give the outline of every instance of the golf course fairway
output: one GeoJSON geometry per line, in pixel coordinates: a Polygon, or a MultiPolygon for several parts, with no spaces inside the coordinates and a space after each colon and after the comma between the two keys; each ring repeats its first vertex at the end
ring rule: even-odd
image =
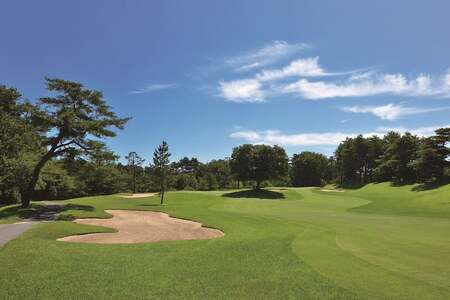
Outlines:
{"type": "MultiPolygon", "coordinates": [[[[64,206],[57,221],[38,224],[0,248],[0,299],[243,299],[450,299],[450,185],[422,191],[413,186],[392,187],[388,182],[342,192],[322,191],[318,188],[290,188],[258,191],[168,192],[166,204],[159,206],[158,196],[142,198],[124,198],[118,195],[81,198],[61,201],[64,206]],[[162,211],[174,217],[191,220],[225,232],[223,237],[213,239],[131,244],[92,244],[56,241],[67,236],[97,232],[115,232],[110,228],[72,223],[75,218],[110,218],[104,210],[140,210],[162,211]]],[[[14,206],[0,207],[0,223],[12,223],[27,214],[14,206]]],[[[31,208],[40,205],[36,201],[31,208]]]]}

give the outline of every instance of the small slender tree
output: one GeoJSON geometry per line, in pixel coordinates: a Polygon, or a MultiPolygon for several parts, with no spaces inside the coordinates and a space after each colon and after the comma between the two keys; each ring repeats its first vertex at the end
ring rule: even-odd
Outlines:
{"type": "Polygon", "coordinates": [[[155,175],[158,181],[160,190],[160,204],[163,205],[164,201],[164,195],[167,183],[167,178],[169,171],[169,158],[170,156],[168,144],[164,140],[155,150],[153,156],[153,161],[154,165],[155,175]]]}
{"type": "Polygon", "coordinates": [[[66,80],[45,78],[47,90],[58,93],[52,97],[39,98],[39,103],[42,108],[40,119],[40,130],[43,134],[43,146],[45,151],[38,161],[34,168],[26,191],[25,196],[22,200],[22,207],[28,207],[33,196],[35,187],[42,169],[48,161],[56,157],[69,154],[75,156],[84,153],[89,152],[93,145],[97,145],[95,138],[111,137],[115,136],[115,132],[111,130],[111,127],[122,129],[128,120],[127,118],[118,118],[105,101],[101,92],[93,90],[85,89],[82,84],[66,80]]]}
{"type": "Polygon", "coordinates": [[[145,160],[146,159],[141,158],[136,152],[130,152],[125,158],[128,162],[128,167],[129,165],[132,169],[133,175],[133,193],[136,193],[136,171],[137,167],[141,166],[145,160]]]}

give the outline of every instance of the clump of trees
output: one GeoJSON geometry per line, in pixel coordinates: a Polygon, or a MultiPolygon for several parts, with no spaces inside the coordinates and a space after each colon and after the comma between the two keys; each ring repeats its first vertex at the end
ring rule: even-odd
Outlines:
{"type": "Polygon", "coordinates": [[[398,184],[415,183],[440,184],[447,183],[450,178],[450,150],[449,146],[450,140],[450,128],[442,128],[435,131],[435,135],[428,137],[419,137],[410,133],[401,134],[396,132],[390,132],[382,138],[375,136],[365,138],[361,135],[355,138],[348,138],[338,146],[334,157],[337,175],[337,182],[343,185],[362,184],[371,182],[392,181],[398,184]]]}
{"type": "Polygon", "coordinates": [[[333,161],[322,154],[313,152],[306,151],[299,154],[294,154],[291,161],[291,172],[290,172],[292,184],[294,186],[319,186],[333,179],[332,176],[333,161]]]}
{"type": "Polygon", "coordinates": [[[234,188],[237,186],[236,181],[231,174],[230,163],[229,159],[225,159],[213,160],[207,163],[202,163],[196,158],[192,158],[184,157],[178,161],[170,163],[170,179],[169,181],[172,188],[179,190],[212,190],[234,188]]]}
{"type": "Polygon", "coordinates": [[[354,138],[348,138],[338,146],[333,156],[327,157],[322,154],[313,152],[304,152],[293,155],[288,166],[288,159],[283,149],[277,146],[255,145],[243,145],[234,149],[230,160],[231,174],[237,180],[246,184],[253,182],[258,189],[263,181],[272,181],[271,185],[286,186],[319,186],[329,183],[336,183],[342,186],[348,186],[361,185],[372,182],[392,181],[397,184],[423,183],[434,185],[444,184],[450,182],[450,128],[443,128],[436,130],[435,135],[428,137],[419,137],[410,133],[389,132],[383,137],[374,136],[368,137],[358,136],[354,138]],[[286,181],[287,171],[290,176],[286,181]]]}
{"type": "Polygon", "coordinates": [[[4,203],[13,203],[22,201],[22,195],[25,190],[25,185],[29,180],[32,168],[41,151],[41,141],[42,137],[38,127],[38,123],[35,117],[37,114],[37,108],[30,103],[24,101],[21,94],[15,89],[0,85],[0,200],[4,203]]]}
{"type": "Polygon", "coordinates": [[[289,166],[288,161],[288,157],[284,149],[278,146],[258,145],[246,144],[235,148],[234,147],[230,163],[232,173],[236,178],[237,180],[242,182],[251,181],[255,182],[255,186],[258,190],[264,181],[279,180],[287,176],[289,166]]]}

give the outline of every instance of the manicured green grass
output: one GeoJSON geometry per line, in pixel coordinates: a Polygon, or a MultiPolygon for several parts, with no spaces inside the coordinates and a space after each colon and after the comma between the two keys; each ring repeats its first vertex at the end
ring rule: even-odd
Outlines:
{"type": "MultiPolygon", "coordinates": [[[[450,203],[450,185],[427,191],[412,191],[412,186],[392,187],[388,184],[378,184],[341,192],[321,192],[317,189],[303,188],[264,193],[240,192],[172,192],[167,194],[167,204],[162,207],[158,206],[158,198],[126,199],[116,196],[93,197],[68,200],[63,203],[72,204],[61,213],[66,220],[75,217],[108,217],[103,209],[163,210],[173,216],[192,219],[224,231],[225,237],[211,240],[162,242],[154,244],[117,245],[101,245],[58,242],[57,238],[68,235],[111,230],[105,228],[80,225],[67,221],[40,224],[0,249],[0,299],[58,299],[62,298],[83,299],[153,299],[169,298],[186,299],[232,299],[236,298],[255,299],[450,299],[450,203]]],[[[15,217],[3,214],[3,219],[12,221],[15,217]]]]}
{"type": "Polygon", "coordinates": [[[429,217],[443,217],[450,218],[450,185],[446,185],[435,189],[421,191],[421,186],[417,185],[413,186],[409,185],[393,187],[388,183],[382,183],[380,184],[371,184],[357,190],[351,191],[351,195],[372,201],[371,203],[365,206],[359,207],[352,209],[355,211],[370,213],[375,213],[409,215],[429,217]]]}

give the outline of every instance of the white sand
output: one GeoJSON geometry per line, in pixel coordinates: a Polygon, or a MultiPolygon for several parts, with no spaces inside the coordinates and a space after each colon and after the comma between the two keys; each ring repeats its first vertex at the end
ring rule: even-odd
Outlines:
{"type": "Polygon", "coordinates": [[[119,232],[113,233],[96,233],[70,236],[58,239],[59,241],[93,243],[109,244],[122,243],[143,243],[176,240],[185,240],[208,239],[224,236],[222,231],[215,229],[203,227],[200,223],[171,217],[165,213],[146,211],[116,210],[106,210],[107,213],[111,214],[114,218],[106,219],[78,219],[74,221],[79,224],[96,225],[113,228],[119,232]]]}
{"type": "Polygon", "coordinates": [[[329,189],[320,189],[320,191],[325,192],[345,192],[343,190],[339,190],[329,189]]]}
{"type": "Polygon", "coordinates": [[[124,198],[141,198],[150,197],[156,195],[156,193],[135,193],[137,194],[133,194],[128,196],[121,196],[124,198]]]}

